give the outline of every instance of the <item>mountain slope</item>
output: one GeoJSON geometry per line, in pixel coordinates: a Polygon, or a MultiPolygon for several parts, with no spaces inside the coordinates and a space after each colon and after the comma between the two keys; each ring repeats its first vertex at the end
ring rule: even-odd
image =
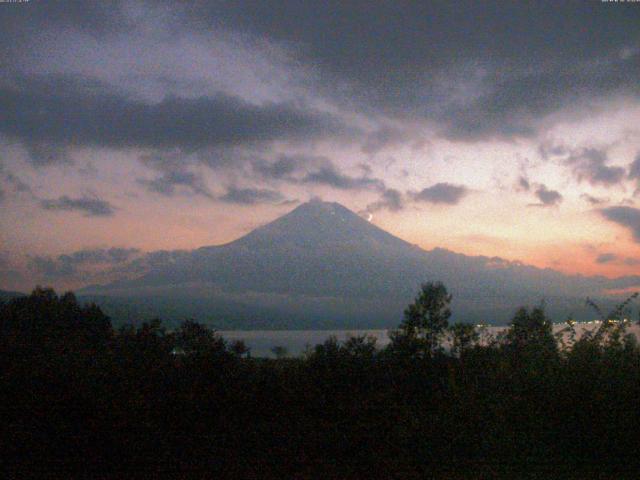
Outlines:
{"type": "Polygon", "coordinates": [[[640,277],[627,277],[613,281],[602,277],[567,276],[549,269],[540,269],[497,258],[471,257],[440,249],[425,251],[378,228],[337,203],[312,201],[233,242],[221,246],[203,247],[179,256],[169,263],[151,270],[138,278],[88,290],[83,293],[123,297],[144,299],[145,312],[155,312],[154,305],[164,305],[156,314],[166,318],[168,310],[173,318],[189,316],[223,322],[226,328],[255,328],[261,326],[296,328],[391,326],[399,324],[403,308],[412,298],[421,281],[442,280],[454,295],[454,313],[458,319],[499,323],[506,321],[517,306],[546,300],[550,311],[558,315],[584,315],[584,297],[600,295],[604,290],[640,285],[640,277]]]}

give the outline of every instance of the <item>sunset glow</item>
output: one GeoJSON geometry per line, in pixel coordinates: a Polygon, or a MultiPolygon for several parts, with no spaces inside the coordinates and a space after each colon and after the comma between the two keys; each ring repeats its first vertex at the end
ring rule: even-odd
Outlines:
{"type": "Polygon", "coordinates": [[[266,5],[249,13],[240,6],[182,7],[173,3],[132,1],[113,9],[70,7],[42,2],[0,5],[3,43],[9,46],[0,77],[0,288],[28,290],[38,283],[73,289],[100,280],[101,263],[87,264],[83,274],[59,269],[61,254],[112,248],[130,249],[134,258],[159,250],[187,250],[230,242],[314,197],[341,203],[383,229],[426,250],[439,247],[470,255],[496,256],[567,273],[613,277],[638,274],[640,266],[640,7],[596,2],[542,6],[533,13],[510,5],[491,10],[474,35],[456,32],[455,24],[476,17],[472,6],[432,17],[427,7],[419,14],[385,5],[331,15],[309,8],[295,25],[295,15],[274,15],[266,5]],[[379,18],[401,18],[392,36],[384,25],[366,23],[378,13],[379,18]],[[516,46],[510,46],[510,31],[518,31],[516,46]]]}

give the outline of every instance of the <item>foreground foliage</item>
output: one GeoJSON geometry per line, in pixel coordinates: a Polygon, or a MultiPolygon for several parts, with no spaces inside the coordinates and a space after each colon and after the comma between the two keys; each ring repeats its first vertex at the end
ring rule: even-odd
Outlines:
{"type": "Polygon", "coordinates": [[[168,333],[157,320],[115,331],[97,306],[79,306],[72,293],[59,297],[50,289],[37,289],[28,297],[15,299],[0,307],[0,346],[3,438],[12,440],[1,447],[5,468],[53,473],[87,471],[122,473],[146,471],[166,473],[201,469],[215,476],[235,478],[408,477],[430,474],[452,478],[524,471],[580,475],[602,469],[622,475],[640,468],[637,448],[640,443],[640,347],[625,331],[623,317],[632,303],[628,302],[593,334],[559,344],[542,308],[518,310],[505,337],[481,343],[477,332],[464,325],[447,326],[449,297],[442,284],[426,284],[388,348],[377,349],[373,338],[357,337],[341,343],[332,338],[294,359],[279,351],[277,359],[255,359],[240,341],[231,345],[208,328],[189,320],[176,331],[168,333]],[[447,332],[453,341],[449,354],[440,345],[447,332]]]}

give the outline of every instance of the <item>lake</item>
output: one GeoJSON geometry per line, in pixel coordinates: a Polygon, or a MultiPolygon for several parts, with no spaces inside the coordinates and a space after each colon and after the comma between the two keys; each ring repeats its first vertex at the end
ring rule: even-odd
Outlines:
{"type": "MultiPolygon", "coordinates": [[[[244,331],[230,330],[218,332],[228,341],[243,340],[251,350],[251,355],[255,357],[275,357],[271,350],[275,346],[285,347],[290,356],[297,356],[303,353],[308,346],[312,347],[325,341],[331,336],[335,336],[340,341],[344,341],[353,336],[369,335],[375,338],[379,347],[385,347],[389,342],[388,330],[355,330],[256,330],[244,331]]],[[[599,327],[600,322],[591,322],[577,323],[575,326],[578,336],[587,331],[593,331],[599,327]]],[[[508,327],[502,326],[489,326],[481,329],[481,336],[497,336],[508,327]]],[[[628,329],[628,333],[634,333],[640,340],[640,326],[633,324],[628,329]]],[[[566,323],[553,325],[554,334],[567,327],[566,323]]]]}

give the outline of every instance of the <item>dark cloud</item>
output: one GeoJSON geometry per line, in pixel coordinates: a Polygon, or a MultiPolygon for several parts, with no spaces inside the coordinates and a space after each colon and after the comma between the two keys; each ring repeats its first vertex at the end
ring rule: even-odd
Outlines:
{"type": "MultiPolygon", "coordinates": [[[[451,2],[373,2],[359,1],[299,2],[295,0],[266,0],[259,2],[201,2],[186,4],[165,1],[164,5],[178,15],[183,30],[209,32],[225,27],[258,38],[296,46],[297,58],[353,83],[375,86],[377,80],[380,89],[400,80],[414,81],[426,66],[431,72],[455,61],[493,58],[508,59],[541,67],[544,60],[553,59],[567,63],[599,57],[625,46],[636,46],[640,37],[637,31],[638,11],[632,4],[611,6],[597,2],[554,2],[525,5],[494,0],[479,4],[470,0],[451,2]],[[522,59],[525,45],[527,59],[522,59]]],[[[3,25],[13,37],[20,32],[29,33],[34,29],[44,29],[52,25],[68,30],[82,30],[102,39],[116,32],[126,32],[136,27],[136,15],[126,14],[131,2],[70,0],[66,2],[41,2],[26,15],[23,7],[3,10],[3,25]]],[[[148,12],[156,2],[145,2],[140,6],[148,12]]]]}
{"type": "Polygon", "coordinates": [[[186,251],[177,250],[173,251],[158,251],[143,253],[137,249],[121,248],[110,248],[108,249],[91,249],[55,256],[33,256],[28,258],[27,268],[31,271],[47,280],[63,279],[70,280],[79,280],[85,283],[100,281],[110,281],[116,278],[120,279],[127,278],[145,273],[155,268],[167,267],[184,258],[188,255],[186,251]]]}
{"type": "Polygon", "coordinates": [[[5,176],[5,181],[12,186],[14,190],[18,193],[28,193],[32,194],[32,190],[30,186],[19,178],[19,177],[11,173],[7,173],[5,176]]]}
{"type": "Polygon", "coordinates": [[[607,187],[618,185],[624,180],[627,175],[625,168],[618,166],[610,166],[607,148],[597,148],[593,147],[585,148],[570,148],[562,144],[549,141],[545,141],[540,144],[538,148],[541,157],[546,160],[551,160],[559,162],[571,168],[574,175],[579,182],[585,181],[595,186],[599,185],[607,187]]]}
{"type": "Polygon", "coordinates": [[[210,199],[215,198],[205,183],[202,177],[189,170],[190,162],[186,155],[178,151],[171,151],[167,152],[157,152],[142,155],[138,158],[144,165],[161,173],[153,179],[138,178],[137,182],[145,187],[152,192],[167,196],[173,196],[178,190],[195,195],[200,195],[210,199]]]}
{"type": "Polygon", "coordinates": [[[211,199],[214,198],[202,179],[192,172],[184,171],[175,171],[173,172],[167,172],[153,179],[137,179],[138,183],[144,186],[150,191],[167,196],[173,196],[176,192],[176,187],[183,187],[190,193],[204,196],[211,199]]]}
{"type": "Polygon", "coordinates": [[[74,198],[64,195],[56,199],[45,199],[40,201],[41,207],[47,210],[76,211],[84,212],[86,216],[112,216],[115,212],[115,208],[108,202],[97,197],[82,196],[78,198],[74,198]]]}
{"type": "Polygon", "coordinates": [[[66,147],[60,145],[43,143],[37,141],[32,142],[28,139],[24,138],[30,164],[36,168],[66,164],[70,164],[72,163],[69,157],[68,152],[66,147]]]}
{"type": "Polygon", "coordinates": [[[281,193],[274,190],[266,189],[238,188],[236,187],[229,187],[226,193],[217,198],[222,201],[228,203],[247,205],[261,204],[265,203],[272,204],[279,204],[287,201],[286,199],[281,193]]]}
{"type": "Polygon", "coordinates": [[[601,198],[590,195],[591,194],[581,194],[581,198],[585,200],[592,205],[601,205],[608,202],[610,200],[607,198],[601,198]]]}
{"type": "Polygon", "coordinates": [[[467,187],[460,185],[455,185],[447,183],[438,183],[434,185],[426,188],[421,191],[411,195],[414,200],[432,203],[453,205],[458,204],[469,191],[467,187]]]}
{"type": "Polygon", "coordinates": [[[367,176],[371,176],[373,172],[372,166],[368,164],[363,162],[364,163],[360,163],[357,165],[359,169],[363,172],[363,175],[367,176]]]}
{"type": "Polygon", "coordinates": [[[600,210],[601,214],[607,219],[631,230],[634,240],[638,243],[640,243],[640,209],[626,206],[614,206],[616,207],[611,207],[600,210]]]}
{"type": "Polygon", "coordinates": [[[491,56],[521,60],[523,44],[527,46],[527,57],[537,61],[552,57],[568,61],[591,58],[595,54],[615,50],[639,37],[636,27],[637,11],[627,5],[616,11],[607,5],[576,2],[541,4],[526,6],[495,1],[479,4],[473,1],[396,3],[392,2],[329,2],[332,5],[271,0],[257,3],[234,2],[230,4],[203,3],[188,11],[202,27],[221,22],[261,36],[302,45],[300,55],[336,73],[357,80],[384,81],[386,73],[399,71],[393,77],[409,73],[417,66],[427,65],[433,68],[453,59],[484,58],[491,56]]]}
{"type": "Polygon", "coordinates": [[[88,1],[80,0],[67,0],[63,2],[53,1],[32,1],[32,6],[19,5],[4,9],[0,12],[1,28],[0,38],[17,41],[19,37],[23,42],[29,39],[27,35],[51,28],[52,26],[67,30],[72,29],[84,32],[97,37],[127,31],[134,27],[132,20],[125,12],[123,8],[128,2],[117,0],[88,1]]]}
{"type": "Polygon", "coordinates": [[[540,143],[538,147],[538,151],[540,155],[543,159],[548,160],[554,157],[560,157],[568,155],[570,154],[569,148],[562,144],[558,143],[548,140],[547,140],[540,143]]]}
{"type": "Polygon", "coordinates": [[[154,267],[161,266],[174,263],[178,260],[187,257],[189,252],[182,250],[159,250],[157,251],[149,252],[141,259],[150,266],[154,267]]]}
{"type": "MultiPolygon", "coordinates": [[[[294,183],[303,183],[310,174],[313,178],[317,172],[324,171],[331,171],[338,177],[345,177],[328,157],[319,155],[313,155],[301,153],[295,153],[293,154],[280,154],[274,159],[268,160],[263,158],[253,159],[251,162],[253,171],[262,179],[273,180],[282,180],[294,183]]],[[[368,177],[371,172],[370,167],[369,170],[363,170],[364,174],[361,178],[368,177]]],[[[349,183],[348,179],[342,183],[349,183]]],[[[362,170],[362,165],[357,166],[362,170]]]]}
{"type": "Polygon", "coordinates": [[[394,212],[401,211],[404,207],[404,199],[402,193],[397,190],[389,188],[383,192],[378,200],[368,205],[365,210],[367,213],[371,213],[385,209],[394,212]]]}
{"type": "MultiPolygon", "coordinates": [[[[625,60],[614,57],[615,51],[602,56],[601,62],[575,60],[570,63],[547,61],[534,68],[515,64],[487,65],[485,74],[476,87],[477,97],[457,105],[446,105],[435,119],[445,122],[444,135],[454,139],[473,141],[492,138],[533,137],[543,128],[549,127],[549,123],[544,120],[546,116],[566,108],[576,108],[594,99],[619,94],[640,97],[640,89],[634,78],[640,71],[640,55],[625,60]]],[[[528,50],[526,58],[531,61],[532,56],[528,50]]],[[[452,78],[452,82],[465,80],[452,78]]]]}
{"type": "Polygon", "coordinates": [[[40,165],[59,162],[61,157],[51,154],[66,145],[114,147],[112,148],[143,147],[161,149],[180,148],[188,151],[218,146],[230,146],[275,141],[307,141],[332,135],[347,135],[354,131],[332,116],[293,103],[265,103],[257,106],[239,98],[220,93],[211,97],[189,98],[169,97],[158,103],[143,103],[101,85],[92,89],[75,87],[74,83],[64,77],[51,80],[28,80],[0,86],[0,133],[19,139],[31,150],[37,145],[37,155],[32,155],[32,162],[40,165]]]}
{"type": "Polygon", "coordinates": [[[638,180],[640,184],[640,152],[636,157],[634,161],[630,164],[629,169],[629,178],[632,179],[638,180]]]}
{"type": "MultiPolygon", "coordinates": [[[[311,74],[300,81],[303,86],[343,107],[404,119],[408,117],[430,120],[441,127],[444,136],[467,140],[535,134],[544,116],[585,99],[602,98],[618,93],[638,97],[639,89],[640,58],[638,54],[640,11],[632,2],[621,2],[613,8],[605,2],[540,2],[524,5],[518,2],[474,2],[470,0],[451,2],[308,2],[267,0],[260,2],[198,2],[190,5],[165,1],[163,11],[156,2],[143,2],[132,9],[129,2],[110,3],[108,8],[95,1],[73,4],[53,2],[30,9],[27,15],[24,8],[3,9],[1,36],[11,48],[11,66],[19,64],[38,30],[59,33],[80,31],[104,42],[114,38],[114,31],[124,39],[134,30],[140,36],[140,18],[156,27],[172,17],[171,37],[214,36],[221,31],[239,34],[246,43],[276,45],[286,51],[288,62],[311,74]],[[154,14],[161,10],[160,20],[154,23],[154,14]],[[146,15],[131,14],[139,10],[150,12],[146,15]]],[[[162,104],[148,114],[140,112],[128,116],[146,120],[149,115],[163,120],[166,110],[177,114],[179,130],[190,129],[190,144],[204,141],[190,124],[182,124],[182,118],[203,120],[201,114],[179,114],[190,107],[162,104]]],[[[373,153],[399,139],[389,130],[365,143],[364,150],[373,153]]],[[[145,143],[155,143],[156,132],[139,132],[145,143]]],[[[240,120],[239,124],[261,139],[270,134],[248,127],[240,120]]],[[[229,133],[216,132],[225,142],[229,133]]],[[[291,122],[292,131],[301,123],[291,122]]],[[[220,107],[213,102],[207,107],[220,107]]]]}
{"type": "Polygon", "coordinates": [[[329,163],[305,175],[301,180],[302,183],[306,183],[331,186],[331,187],[342,190],[364,190],[368,189],[377,190],[384,190],[384,183],[382,180],[365,175],[357,177],[348,176],[339,171],[333,164],[329,163]]]}
{"type": "Polygon", "coordinates": [[[59,261],[50,257],[40,256],[29,257],[28,266],[29,269],[40,275],[51,278],[70,277],[76,274],[76,269],[74,265],[65,261],[59,261]]]}
{"type": "Polygon", "coordinates": [[[633,258],[629,257],[621,257],[615,254],[611,253],[604,253],[599,255],[596,259],[596,263],[601,264],[615,264],[627,266],[633,266],[640,265],[640,259],[633,258]]]}
{"type": "Polygon", "coordinates": [[[626,172],[624,168],[613,166],[608,166],[608,156],[606,150],[591,148],[587,148],[571,152],[571,153],[565,162],[572,167],[575,175],[579,181],[585,180],[594,185],[610,186],[619,184],[625,178],[626,172]]]}
{"type": "Polygon", "coordinates": [[[523,4],[498,2],[346,2],[314,3],[272,0],[256,3],[202,3],[186,12],[191,19],[190,27],[203,31],[221,25],[255,37],[290,46],[299,63],[313,66],[319,73],[314,88],[343,103],[396,116],[417,116],[437,121],[446,136],[467,140],[497,136],[533,135],[542,117],[584,98],[603,97],[619,91],[638,95],[637,79],[640,62],[633,49],[640,41],[637,25],[640,20],[640,11],[633,5],[617,5],[615,10],[603,2],[576,2],[523,4]]]}
{"type": "Polygon", "coordinates": [[[70,254],[60,255],[57,259],[74,265],[95,264],[115,264],[125,262],[129,260],[134,256],[140,253],[140,250],[136,248],[121,248],[114,247],[106,249],[86,249],[77,251],[70,254]]]}
{"type": "Polygon", "coordinates": [[[554,206],[560,203],[563,199],[562,195],[558,192],[554,190],[549,190],[546,186],[541,184],[538,187],[535,192],[536,197],[540,200],[542,206],[554,206]]]}
{"type": "Polygon", "coordinates": [[[138,258],[135,258],[130,262],[119,265],[113,268],[112,271],[124,275],[138,275],[155,268],[161,268],[173,265],[181,260],[189,258],[190,252],[183,250],[161,250],[146,253],[138,258]]]}
{"type": "Polygon", "coordinates": [[[281,155],[276,161],[272,162],[264,160],[257,160],[253,162],[253,167],[254,171],[264,178],[277,179],[281,179],[289,177],[300,167],[301,159],[293,156],[281,155]]]}
{"type": "MultiPolygon", "coordinates": [[[[19,177],[11,172],[7,172],[1,177],[7,190],[0,188],[0,201],[7,197],[7,192],[11,192],[12,195],[23,194],[28,194],[31,198],[36,198],[30,186],[19,177]]],[[[0,175],[2,175],[3,169],[0,169],[0,175]]]]}
{"type": "Polygon", "coordinates": [[[618,256],[612,253],[604,253],[599,255],[596,259],[596,263],[601,264],[605,264],[613,262],[617,260],[618,260],[618,256]]]}
{"type": "Polygon", "coordinates": [[[531,188],[531,186],[529,180],[524,176],[520,176],[518,180],[518,189],[524,191],[528,192],[531,188]]]}
{"type": "Polygon", "coordinates": [[[121,270],[123,266],[140,256],[141,252],[136,248],[125,248],[114,247],[110,248],[85,249],[67,254],[61,254],[56,257],[46,256],[37,256],[29,257],[28,266],[34,272],[45,277],[54,278],[71,278],[75,277],[88,279],[112,270],[121,270]]]}
{"type": "Polygon", "coordinates": [[[384,126],[366,135],[364,142],[361,148],[362,152],[371,155],[375,155],[385,148],[397,146],[405,144],[411,144],[414,149],[419,148],[424,142],[420,137],[408,131],[394,127],[384,126]]]}
{"type": "Polygon", "coordinates": [[[196,150],[182,148],[158,149],[150,153],[140,155],[139,160],[146,166],[160,172],[182,172],[189,171],[194,165],[202,165],[215,170],[230,170],[237,171],[242,169],[245,165],[249,165],[263,160],[262,155],[271,149],[266,145],[221,145],[209,146],[196,150]]]}

